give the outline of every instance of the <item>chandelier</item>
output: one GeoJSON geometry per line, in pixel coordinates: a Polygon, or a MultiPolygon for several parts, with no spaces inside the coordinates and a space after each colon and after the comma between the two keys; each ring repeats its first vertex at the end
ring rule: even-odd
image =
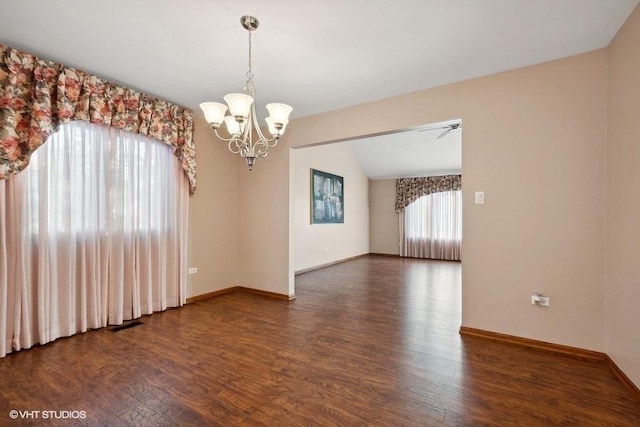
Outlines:
{"type": "Polygon", "coordinates": [[[255,87],[253,82],[252,61],[252,35],[259,25],[258,19],[252,16],[243,16],[240,21],[243,27],[249,32],[248,67],[246,74],[245,93],[231,93],[223,97],[227,105],[216,102],[204,102],[199,105],[204,113],[207,121],[213,129],[217,137],[228,144],[229,149],[233,154],[238,154],[245,159],[250,171],[258,157],[267,157],[268,149],[276,146],[288,123],[288,117],[292,110],[291,106],[280,103],[272,103],[265,105],[270,115],[265,120],[271,137],[265,137],[258,123],[255,107],[255,87]],[[223,122],[230,137],[221,136],[219,131],[223,122]],[[225,116],[228,108],[230,115],[225,116]]]}

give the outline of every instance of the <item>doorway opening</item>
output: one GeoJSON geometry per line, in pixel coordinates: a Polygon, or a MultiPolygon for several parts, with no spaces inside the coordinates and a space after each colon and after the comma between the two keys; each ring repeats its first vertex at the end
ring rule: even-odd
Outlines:
{"type": "Polygon", "coordinates": [[[400,244],[399,215],[395,208],[395,179],[432,176],[457,175],[462,174],[462,119],[453,119],[408,129],[400,129],[396,131],[291,148],[289,171],[290,183],[289,259],[290,295],[295,295],[295,274],[319,268],[367,254],[400,255],[400,244]],[[311,169],[318,170],[342,178],[344,185],[344,222],[337,224],[313,224],[311,220],[313,205],[311,169]]]}

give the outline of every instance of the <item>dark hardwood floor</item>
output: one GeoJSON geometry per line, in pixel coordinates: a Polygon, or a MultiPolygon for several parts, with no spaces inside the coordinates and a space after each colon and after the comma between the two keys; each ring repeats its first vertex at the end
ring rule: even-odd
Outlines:
{"type": "Polygon", "coordinates": [[[144,324],[115,332],[101,329],[0,358],[0,425],[208,426],[212,425],[311,426],[345,426],[349,425],[412,426],[539,426],[562,425],[595,426],[640,426],[640,404],[603,362],[581,360],[472,337],[460,337],[460,264],[371,256],[299,275],[296,280],[297,299],[289,302],[241,292],[225,295],[140,319],[144,324]],[[17,420],[10,419],[10,411],[43,411],[27,420],[19,412],[17,420]],[[85,418],[54,419],[50,417],[71,415],[73,411],[84,411],[85,418]]]}

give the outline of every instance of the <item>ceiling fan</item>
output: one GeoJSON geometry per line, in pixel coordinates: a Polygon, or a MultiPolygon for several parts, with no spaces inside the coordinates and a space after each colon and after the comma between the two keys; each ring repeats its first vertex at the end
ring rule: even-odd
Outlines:
{"type": "Polygon", "coordinates": [[[454,123],[445,126],[429,128],[430,129],[422,129],[417,131],[419,132],[423,132],[437,130],[444,130],[434,139],[440,139],[442,138],[451,132],[456,130],[461,129],[462,125],[461,123],[454,123]]]}
{"type": "Polygon", "coordinates": [[[439,135],[435,138],[437,139],[441,139],[442,138],[451,132],[457,130],[461,127],[461,123],[455,123],[443,127],[444,131],[439,135]]]}

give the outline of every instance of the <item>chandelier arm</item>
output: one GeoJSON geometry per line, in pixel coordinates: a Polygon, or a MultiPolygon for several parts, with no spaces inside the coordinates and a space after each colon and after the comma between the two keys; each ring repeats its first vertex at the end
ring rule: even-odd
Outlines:
{"type": "Polygon", "coordinates": [[[261,143],[258,147],[256,154],[260,157],[263,158],[267,156],[268,152],[268,147],[264,144],[261,143]]]}
{"type": "Polygon", "coordinates": [[[258,124],[257,114],[255,110],[255,102],[251,108],[251,116],[253,123],[255,123],[256,132],[258,136],[258,141],[253,145],[258,145],[262,140],[267,144],[267,148],[272,148],[277,144],[278,140],[282,135],[282,134],[275,135],[270,138],[265,137],[264,133],[262,132],[261,128],[258,124]],[[271,146],[272,141],[275,143],[271,146]]]}
{"type": "Polygon", "coordinates": [[[228,148],[232,153],[237,154],[241,153],[243,151],[244,145],[243,140],[236,137],[233,137],[228,143],[228,148]],[[233,145],[235,142],[235,146],[233,145]]]}
{"type": "Polygon", "coordinates": [[[252,140],[253,126],[253,121],[254,121],[252,117],[254,109],[254,104],[252,103],[249,116],[247,118],[243,131],[242,136],[242,140],[244,148],[244,153],[250,155],[253,153],[254,149],[252,140]]]}
{"type": "Polygon", "coordinates": [[[251,114],[253,123],[255,123],[256,131],[256,132],[258,136],[258,140],[264,140],[266,139],[260,128],[255,109],[255,104],[253,104],[251,110],[251,114]]]}
{"type": "Polygon", "coordinates": [[[225,138],[218,133],[217,129],[213,129],[216,135],[222,141],[227,143],[229,151],[234,154],[238,154],[244,151],[251,151],[254,149],[248,150],[247,147],[248,145],[245,140],[237,135],[233,135],[229,138],[225,138]]]}
{"type": "Polygon", "coordinates": [[[266,157],[269,149],[275,147],[279,140],[278,136],[270,139],[261,139],[256,142],[254,146],[257,150],[257,154],[262,158],[266,157]]]}
{"type": "Polygon", "coordinates": [[[224,142],[231,142],[235,139],[232,135],[230,138],[226,138],[219,134],[218,129],[214,128],[213,127],[215,135],[221,140],[224,142]]]}
{"type": "Polygon", "coordinates": [[[265,139],[264,141],[266,145],[267,148],[272,148],[276,146],[278,144],[279,140],[279,136],[276,136],[270,139],[265,139]]]}

